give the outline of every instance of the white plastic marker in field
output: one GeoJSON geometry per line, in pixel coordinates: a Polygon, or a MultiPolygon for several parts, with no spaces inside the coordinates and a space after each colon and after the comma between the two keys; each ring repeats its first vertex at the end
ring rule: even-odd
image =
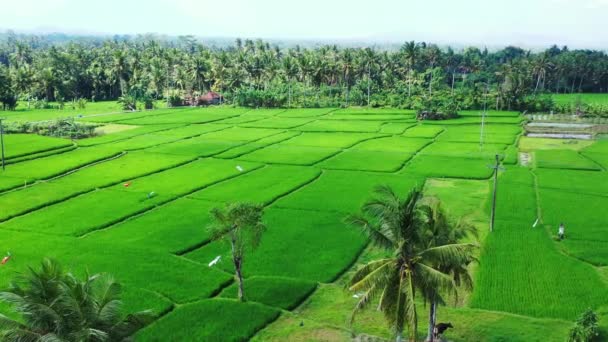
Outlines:
{"type": "Polygon", "coordinates": [[[537,218],[532,227],[535,228],[537,226],[539,219],[537,218]]]}
{"type": "Polygon", "coordinates": [[[237,165],[236,168],[239,172],[243,172],[245,170],[239,165],[237,165]]]}
{"type": "Polygon", "coordinates": [[[217,256],[216,258],[211,261],[208,265],[210,267],[214,266],[215,265],[220,261],[221,257],[222,256],[217,256]]]}

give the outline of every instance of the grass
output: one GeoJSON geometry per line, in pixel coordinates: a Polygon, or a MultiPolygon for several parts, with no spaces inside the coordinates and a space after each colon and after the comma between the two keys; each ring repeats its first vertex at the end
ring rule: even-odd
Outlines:
{"type": "Polygon", "coordinates": [[[554,101],[558,104],[576,104],[579,99],[582,103],[587,104],[604,105],[608,105],[608,94],[591,94],[587,93],[585,94],[553,94],[552,97],[554,101]]]}
{"type": "MultiPolygon", "coordinates": [[[[504,191],[499,191],[498,197],[497,218],[495,231],[488,235],[482,251],[480,264],[471,304],[475,308],[504,311],[529,316],[572,320],[588,307],[597,308],[606,304],[606,289],[597,272],[589,265],[564,255],[559,252],[550,236],[542,225],[532,229],[532,224],[536,218],[536,196],[534,188],[529,185],[534,184],[532,174],[525,169],[509,168],[501,177],[500,185],[504,191]]],[[[543,204],[542,209],[544,214],[546,208],[543,204]]]]}
{"type": "Polygon", "coordinates": [[[239,157],[242,160],[265,163],[274,164],[308,165],[308,166],[313,165],[340,152],[340,148],[319,147],[287,145],[284,142],[279,144],[265,147],[239,157]]]}
{"type": "MultiPolygon", "coordinates": [[[[516,111],[501,111],[489,110],[487,111],[486,111],[485,115],[489,117],[516,117],[520,116],[520,113],[516,111]]],[[[458,112],[459,115],[465,117],[474,117],[481,116],[483,112],[480,110],[464,110],[458,112]]]]}
{"type": "Polygon", "coordinates": [[[585,148],[581,152],[581,154],[591,159],[603,167],[604,170],[608,169],[608,140],[599,140],[590,146],[585,148]]]}
{"type": "MultiPolygon", "coordinates": [[[[240,174],[235,161],[217,160],[201,160],[192,163],[131,181],[128,188],[121,184],[111,188],[93,192],[41,209],[36,212],[6,222],[2,227],[18,230],[33,230],[47,233],[80,235],[112,224],[174,198],[185,195],[203,187],[240,174]],[[90,211],[86,224],[81,221],[81,213],[91,208],[96,209],[90,211]],[[155,194],[150,198],[151,193],[155,194]]],[[[259,166],[251,163],[240,163],[245,170],[251,170],[259,166]]]]}
{"type": "Polygon", "coordinates": [[[428,125],[418,125],[408,129],[404,132],[403,136],[407,137],[416,138],[434,138],[444,131],[444,128],[436,126],[428,125]]]}
{"type": "Polygon", "coordinates": [[[402,174],[409,175],[413,174],[421,176],[444,178],[486,179],[492,176],[492,169],[487,166],[491,163],[491,159],[483,159],[463,158],[427,155],[419,155],[413,159],[406,165],[405,169],[401,171],[402,174]]]}
{"type": "Polygon", "coordinates": [[[381,126],[380,133],[387,134],[401,134],[407,129],[411,127],[414,127],[416,125],[413,123],[399,123],[389,122],[381,126]]]}
{"type": "Polygon", "coordinates": [[[414,154],[432,142],[428,139],[405,138],[398,136],[391,137],[379,138],[369,140],[362,142],[347,150],[323,162],[319,166],[323,168],[343,170],[375,171],[384,172],[393,172],[402,168],[405,162],[409,160],[414,154]]]}
{"type": "MultiPolygon", "coordinates": [[[[265,211],[264,220],[268,228],[264,234],[260,245],[257,249],[248,253],[247,258],[243,265],[243,273],[246,278],[254,276],[273,276],[295,278],[316,282],[331,282],[340,274],[349,268],[365,245],[365,238],[358,230],[345,226],[342,221],[345,216],[337,213],[319,212],[313,213],[305,210],[283,209],[273,207],[265,211]]],[[[183,256],[201,264],[206,265],[219,255],[223,261],[216,266],[227,272],[233,273],[233,268],[230,257],[230,245],[224,241],[215,241],[183,256]]]]}
{"type": "Polygon", "coordinates": [[[563,244],[569,254],[580,258],[595,265],[602,266],[608,265],[608,258],[605,252],[608,247],[607,230],[604,217],[600,214],[608,204],[608,197],[594,195],[576,194],[559,190],[547,189],[540,189],[541,204],[543,209],[543,222],[552,236],[556,236],[559,224],[564,223],[566,227],[567,241],[563,244]],[[585,249],[580,247],[590,241],[590,245],[585,249]],[[570,250],[569,245],[577,246],[575,251],[570,250]],[[564,202],[564,198],[569,199],[564,202]]]}
{"type": "MultiPolygon", "coordinates": [[[[423,122],[424,124],[433,125],[443,125],[447,126],[458,125],[468,125],[473,124],[480,125],[482,121],[481,116],[466,116],[458,118],[449,120],[428,120],[423,122]]],[[[524,121],[524,117],[502,116],[491,116],[485,118],[484,121],[485,124],[519,124],[524,121]]]]}
{"type": "Polygon", "coordinates": [[[356,172],[328,170],[323,172],[319,179],[302,189],[287,196],[276,202],[276,206],[286,208],[319,211],[335,211],[343,213],[355,213],[369,196],[373,189],[376,185],[385,184],[393,186],[397,190],[401,192],[406,192],[415,186],[422,186],[423,182],[422,177],[409,175],[399,175],[365,172],[356,172]]]}
{"type": "Polygon", "coordinates": [[[352,120],[347,121],[329,120],[318,120],[297,128],[302,131],[315,132],[365,132],[374,133],[379,132],[383,122],[379,121],[364,121],[360,120],[356,121],[352,120]]]}
{"type": "Polygon", "coordinates": [[[421,155],[440,156],[469,159],[481,159],[492,160],[496,154],[503,154],[507,146],[503,144],[484,144],[481,147],[479,143],[449,142],[439,141],[422,150],[421,155]]]}
{"type": "MultiPolygon", "coordinates": [[[[335,110],[331,108],[302,108],[300,109],[292,109],[281,112],[277,114],[278,117],[295,118],[299,118],[318,117],[323,116],[335,110]]],[[[251,112],[247,113],[250,114],[251,112]]]]}
{"type": "Polygon", "coordinates": [[[315,119],[309,118],[287,118],[271,117],[269,118],[258,121],[242,124],[241,125],[242,127],[259,128],[265,128],[286,129],[298,127],[307,124],[315,119]]]}
{"type": "Polygon", "coordinates": [[[55,150],[67,147],[72,146],[72,142],[68,139],[49,137],[30,134],[7,134],[3,136],[4,142],[4,157],[10,161],[10,159],[47,151],[55,150]]]}
{"type": "MultiPolygon", "coordinates": [[[[375,186],[388,183],[403,195],[416,186],[424,187],[425,194],[438,198],[453,217],[462,217],[479,227],[480,263],[472,267],[475,277],[474,293],[462,293],[458,302],[439,309],[439,321],[455,324],[445,336],[452,341],[539,341],[564,339],[573,319],[589,306],[597,310],[605,321],[608,251],[603,210],[607,205],[608,177],[606,171],[508,166],[499,174],[496,227],[492,234],[488,230],[494,153],[504,154],[503,164],[516,164],[519,151],[515,141],[521,133],[520,118],[515,112],[492,112],[487,115],[484,150],[479,150],[479,113],[464,113],[458,120],[412,123],[413,112],[393,109],[256,109],[211,107],[100,115],[81,119],[108,122],[106,135],[78,141],[78,149],[68,146],[44,152],[32,147],[23,157],[17,157],[0,176],[0,227],[3,249],[12,252],[13,259],[1,269],[0,288],[45,256],[55,257],[76,273],[110,272],[124,285],[128,310],[152,309],[159,319],[136,336],[141,340],[339,340],[376,338],[393,338],[381,314],[371,309],[361,314],[352,328],[346,323],[356,300],[343,286],[355,264],[381,255],[367,247],[367,237],[343,222],[345,215],[359,211],[375,186]],[[211,239],[209,210],[237,200],[265,204],[264,220],[268,228],[258,249],[247,253],[244,268],[247,303],[237,303],[229,244],[211,239]],[[566,222],[566,241],[553,240],[557,223],[566,222]],[[211,268],[207,264],[219,255],[222,261],[211,268]],[[104,160],[125,151],[130,151],[114,160],[104,160]],[[128,120],[132,125],[116,126],[128,120]]],[[[565,167],[584,162],[608,163],[608,145],[603,143],[566,143],[520,137],[520,148],[541,155],[537,162],[565,167]]],[[[420,302],[420,337],[424,336],[426,307],[420,302]]],[[[0,312],[10,314],[5,306],[0,306],[0,312]]]]}
{"type": "Polygon", "coordinates": [[[156,116],[169,115],[180,113],[187,111],[192,110],[191,108],[173,108],[169,109],[166,108],[158,110],[150,110],[138,111],[134,112],[126,111],[121,110],[94,115],[87,115],[81,118],[77,118],[77,120],[81,121],[97,123],[116,123],[120,121],[130,120],[156,116]]]}
{"type": "Polygon", "coordinates": [[[574,196],[578,194],[605,195],[608,191],[608,174],[603,172],[576,170],[544,169],[538,169],[534,171],[538,178],[538,184],[541,189],[554,189],[561,190],[570,194],[569,196],[574,196]],[[567,178],[567,182],[562,181],[567,178]]]}
{"type": "Polygon", "coordinates": [[[189,340],[216,341],[243,341],[247,340],[266,325],[276,319],[280,315],[278,310],[254,303],[240,303],[236,301],[227,299],[212,299],[185,305],[180,307],[143,330],[136,335],[137,340],[150,341],[163,341],[176,340],[185,341],[189,340]]]}
{"type": "Polygon", "coordinates": [[[358,120],[371,121],[394,122],[404,122],[414,124],[416,121],[413,115],[404,115],[396,113],[388,114],[349,114],[337,113],[333,113],[323,118],[325,120],[358,120]]]}
{"type": "Polygon", "coordinates": [[[226,151],[222,153],[216,155],[216,157],[221,158],[235,158],[262,148],[271,145],[290,139],[302,133],[299,132],[288,131],[277,134],[251,142],[241,145],[237,146],[226,151]]]}
{"type": "Polygon", "coordinates": [[[188,158],[172,156],[165,156],[140,152],[138,153],[130,153],[121,157],[86,168],[47,183],[36,184],[32,186],[4,194],[0,198],[0,206],[3,210],[0,214],[0,221],[38,209],[69,198],[79,194],[99,188],[106,187],[117,183],[131,180],[155,172],[170,168],[188,161],[188,158]],[[24,202],[24,198],[29,199],[24,202]]]}
{"type": "Polygon", "coordinates": [[[238,108],[220,107],[218,108],[207,108],[185,109],[180,109],[175,112],[170,112],[170,115],[166,114],[167,113],[120,120],[115,122],[123,124],[146,125],[173,124],[197,124],[218,121],[229,118],[238,116],[246,111],[246,109],[238,108]]]}
{"type": "MultiPolygon", "coordinates": [[[[4,111],[2,116],[7,118],[8,121],[45,121],[59,118],[76,117],[81,114],[87,116],[95,115],[105,113],[114,113],[122,111],[120,104],[114,101],[89,102],[84,109],[74,108],[67,102],[64,109],[36,109],[32,106],[28,109],[27,101],[20,101],[18,107],[13,111],[4,111]]],[[[159,108],[163,107],[164,103],[158,101],[155,105],[159,108]]],[[[53,103],[52,104],[57,105],[57,103],[53,103]]]]}
{"type": "Polygon", "coordinates": [[[402,168],[403,164],[411,158],[412,154],[396,152],[374,151],[369,150],[351,149],[342,152],[322,162],[318,166],[325,169],[340,170],[366,171],[387,172],[395,172],[402,168]]]}
{"type": "Polygon", "coordinates": [[[582,156],[574,150],[539,150],[534,153],[536,166],[540,168],[553,168],[564,169],[587,170],[601,170],[600,166],[592,161],[582,156]]]}
{"type": "MultiPolygon", "coordinates": [[[[319,176],[320,171],[315,169],[295,166],[286,166],[272,165],[251,172],[241,176],[229,182],[220,183],[190,195],[191,198],[207,200],[214,202],[231,202],[242,201],[256,203],[263,203],[268,204],[278,198],[312,181],[319,176]],[[242,190],[247,188],[247,192],[242,190]]],[[[246,167],[246,163],[239,164],[246,167]]],[[[236,163],[234,160],[230,163],[236,163]]]]}
{"type": "MultiPolygon", "coordinates": [[[[118,125],[123,126],[133,127],[132,129],[116,132],[109,134],[102,134],[94,137],[77,140],[78,146],[90,146],[102,144],[126,139],[137,136],[155,132],[160,132],[174,128],[182,126],[183,125],[164,125],[142,126],[128,125],[112,124],[107,125],[112,126],[118,125]]],[[[99,128],[108,127],[106,126],[102,126],[99,128]]]]}
{"type": "MultiPolygon", "coordinates": [[[[359,339],[364,340],[369,335],[384,339],[394,339],[381,313],[371,308],[359,313],[352,328],[348,323],[352,310],[357,300],[340,285],[328,284],[321,285],[311,298],[292,314],[284,315],[257,335],[252,341],[309,341],[313,340],[334,341],[341,341],[353,339],[351,334],[360,335],[359,339]]],[[[465,308],[438,307],[438,322],[451,322],[455,327],[446,331],[445,338],[451,341],[514,341],[519,342],[557,340],[562,340],[571,324],[563,320],[547,319],[537,319],[505,313],[465,308]]],[[[421,340],[426,336],[426,307],[420,303],[419,308],[419,324],[418,335],[421,340]]]]}
{"type": "Polygon", "coordinates": [[[203,136],[200,136],[189,139],[181,140],[158,146],[151,147],[145,150],[154,153],[173,155],[185,156],[193,158],[200,157],[207,157],[216,155],[238,146],[246,144],[248,141],[220,140],[211,140],[207,139],[203,136]]]}
{"type": "Polygon", "coordinates": [[[0,225],[4,229],[31,231],[48,234],[69,235],[77,236],[109,225],[130,216],[155,206],[160,202],[168,200],[165,196],[160,196],[149,199],[144,195],[137,193],[126,193],[110,190],[101,190],[83,195],[61,203],[40,209],[33,213],[15,218],[0,225]],[[83,223],[82,212],[87,212],[87,221],[83,223]]]}
{"type": "MultiPolygon", "coordinates": [[[[314,291],[317,285],[315,282],[291,278],[271,277],[252,277],[244,280],[244,291],[247,301],[251,301],[286,310],[294,309],[297,306],[314,291]]],[[[238,285],[235,283],[223,291],[219,296],[221,297],[237,299],[238,285]]]]}
{"type": "Polygon", "coordinates": [[[395,108],[381,108],[359,107],[350,107],[336,110],[333,114],[339,115],[344,114],[370,115],[387,114],[393,114],[408,115],[413,117],[415,114],[415,110],[407,110],[395,108]]]}
{"type": "Polygon", "coordinates": [[[102,244],[114,244],[126,247],[133,246],[144,246],[151,250],[167,253],[174,253],[179,254],[183,251],[195,248],[198,244],[209,242],[211,236],[206,228],[210,223],[209,216],[200,213],[208,213],[216,203],[186,198],[181,198],[164,205],[157,207],[143,215],[136,216],[128,220],[107,229],[96,231],[85,236],[84,239],[102,244]]]}
{"type": "Polygon", "coordinates": [[[486,143],[505,144],[509,145],[514,143],[517,135],[521,133],[521,128],[517,126],[507,125],[485,125],[483,131],[483,137],[481,133],[481,127],[478,125],[460,125],[456,126],[449,126],[446,130],[437,140],[439,141],[462,142],[467,142],[478,143],[482,141],[486,143]]]}
{"type": "Polygon", "coordinates": [[[518,148],[523,152],[530,152],[538,150],[573,150],[578,151],[595,143],[591,140],[560,139],[542,138],[534,138],[530,137],[522,136],[519,141],[518,148]]]}
{"type": "Polygon", "coordinates": [[[333,148],[348,148],[362,141],[379,137],[375,134],[365,133],[317,133],[305,132],[284,142],[280,145],[287,146],[293,145],[296,146],[307,146],[333,148]]]}

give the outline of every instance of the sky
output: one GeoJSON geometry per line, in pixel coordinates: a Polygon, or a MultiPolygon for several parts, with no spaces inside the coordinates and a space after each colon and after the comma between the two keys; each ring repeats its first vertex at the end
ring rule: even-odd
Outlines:
{"type": "Polygon", "coordinates": [[[608,0],[345,0],[223,0],[219,1],[195,0],[0,0],[0,7],[3,13],[0,20],[0,30],[12,29],[19,32],[58,32],[88,34],[126,34],[153,33],[171,35],[193,35],[203,37],[219,37],[266,38],[292,40],[313,40],[375,42],[398,42],[408,40],[426,41],[442,44],[467,44],[491,46],[502,46],[512,44],[531,47],[555,44],[576,47],[608,49],[608,0]]]}

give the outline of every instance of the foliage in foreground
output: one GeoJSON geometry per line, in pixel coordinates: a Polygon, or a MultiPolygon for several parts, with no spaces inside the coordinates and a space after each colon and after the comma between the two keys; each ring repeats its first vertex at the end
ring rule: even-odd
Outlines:
{"type": "Polygon", "coordinates": [[[1,337],[3,341],[27,342],[32,341],[126,341],[137,331],[147,324],[151,318],[150,312],[140,312],[123,317],[120,310],[122,303],[120,299],[121,287],[111,276],[99,274],[87,276],[81,281],[70,273],[66,273],[56,261],[49,259],[43,259],[40,270],[31,269],[22,279],[12,283],[10,289],[0,293],[0,299],[9,304],[22,316],[23,321],[17,321],[0,314],[1,337]]]}
{"type": "Polygon", "coordinates": [[[261,240],[262,234],[267,228],[262,222],[263,210],[263,205],[241,203],[236,203],[232,204],[227,204],[225,208],[212,208],[211,215],[214,221],[212,228],[215,239],[226,239],[231,243],[232,259],[235,270],[235,276],[238,282],[238,300],[245,301],[242,270],[244,255],[247,249],[254,249],[258,247],[261,240]]]}
{"type": "Polygon", "coordinates": [[[598,317],[590,308],[578,318],[574,325],[570,330],[568,338],[568,342],[588,342],[592,341],[599,336],[598,317]]]}
{"type": "Polygon", "coordinates": [[[475,245],[467,243],[455,243],[440,241],[433,234],[429,234],[429,226],[438,231],[440,226],[433,221],[439,216],[433,213],[434,207],[421,203],[422,195],[421,190],[413,189],[406,198],[401,198],[388,186],[380,186],[375,189],[376,197],[364,204],[362,208],[364,215],[353,215],[346,218],[349,223],[359,227],[369,235],[372,244],[393,254],[393,256],[369,262],[356,271],[350,282],[350,291],[361,292],[351,320],[354,320],[356,312],[366,307],[374,300],[379,299],[378,307],[383,313],[399,342],[406,325],[410,341],[416,341],[418,318],[416,310],[416,301],[417,295],[432,303],[445,304],[444,294],[456,294],[456,286],[460,276],[464,276],[466,266],[474,260],[472,255],[475,245]]]}
{"type": "Polygon", "coordinates": [[[78,139],[86,138],[94,136],[94,131],[97,125],[78,123],[72,118],[61,118],[53,121],[37,122],[10,122],[6,125],[5,130],[6,133],[31,133],[45,136],[49,136],[65,138],[78,139]]]}

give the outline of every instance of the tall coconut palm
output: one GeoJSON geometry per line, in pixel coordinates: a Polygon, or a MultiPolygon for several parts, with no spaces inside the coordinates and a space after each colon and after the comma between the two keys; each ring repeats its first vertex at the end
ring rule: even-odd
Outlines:
{"type": "Polygon", "coordinates": [[[23,317],[19,322],[0,314],[0,336],[3,341],[25,342],[42,341],[86,342],[91,341],[125,341],[138,330],[152,320],[151,312],[141,312],[126,316],[121,314],[120,285],[110,276],[101,274],[86,276],[84,280],[80,280],[70,273],[66,273],[55,260],[43,259],[40,270],[30,268],[23,278],[13,283],[7,291],[0,293],[0,299],[13,306],[15,311],[23,317]]]}
{"type": "MultiPolygon", "coordinates": [[[[455,245],[460,243],[467,238],[477,237],[477,232],[476,228],[465,220],[461,219],[454,220],[448,217],[447,213],[442,206],[440,201],[436,199],[432,199],[424,206],[426,227],[425,232],[426,236],[425,239],[428,247],[439,247],[449,245],[455,245]]],[[[457,287],[467,291],[472,289],[473,283],[472,277],[469,271],[469,265],[476,261],[475,252],[476,246],[471,244],[459,258],[440,259],[433,267],[443,273],[450,275],[457,287]]],[[[428,292],[425,294],[425,298],[429,303],[429,323],[427,341],[434,342],[434,330],[436,323],[437,308],[439,304],[445,304],[445,300],[442,293],[433,288],[427,288],[428,292]]]]}
{"type": "Polygon", "coordinates": [[[550,62],[550,59],[547,53],[543,53],[534,59],[532,63],[532,71],[536,78],[536,84],[534,90],[536,94],[542,79],[543,85],[544,89],[544,80],[546,77],[548,71],[554,67],[554,64],[550,62]]]}
{"type": "Polygon", "coordinates": [[[386,319],[396,336],[396,341],[402,341],[403,330],[407,325],[409,341],[416,341],[418,318],[416,310],[416,295],[425,296],[429,293],[434,293],[454,291],[456,287],[452,277],[436,267],[442,260],[453,260],[453,264],[466,259],[471,244],[452,244],[429,247],[428,234],[426,234],[426,212],[425,205],[421,203],[422,194],[420,190],[414,189],[404,198],[399,197],[390,187],[380,186],[374,189],[375,197],[364,204],[361,215],[352,215],[347,218],[347,222],[360,228],[368,235],[372,244],[391,253],[392,256],[367,263],[358,269],[353,276],[350,283],[350,290],[362,293],[351,318],[351,323],[355,318],[355,314],[374,300],[379,299],[378,309],[383,312],[386,319]]]}
{"type": "Polygon", "coordinates": [[[238,300],[245,301],[242,270],[245,252],[249,249],[254,249],[258,247],[263,233],[267,228],[262,221],[263,213],[263,205],[244,203],[227,204],[224,208],[215,208],[211,210],[211,214],[213,221],[211,228],[214,238],[227,240],[231,245],[232,260],[235,268],[235,277],[238,283],[238,300]]]}
{"type": "Polygon", "coordinates": [[[411,83],[412,73],[414,70],[420,51],[420,45],[413,41],[409,41],[411,42],[407,42],[402,46],[401,51],[403,53],[408,69],[408,97],[412,96],[411,95],[411,83]]]}
{"type": "Polygon", "coordinates": [[[288,107],[291,107],[292,87],[292,82],[294,78],[298,75],[298,71],[295,59],[291,55],[287,55],[282,61],[282,70],[288,84],[288,107]]]}

